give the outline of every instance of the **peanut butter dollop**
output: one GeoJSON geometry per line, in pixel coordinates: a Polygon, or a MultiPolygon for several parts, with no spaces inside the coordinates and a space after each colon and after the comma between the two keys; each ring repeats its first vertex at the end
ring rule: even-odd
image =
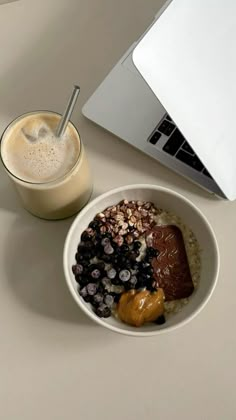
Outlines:
{"type": "Polygon", "coordinates": [[[117,307],[117,312],[119,317],[122,321],[126,323],[134,326],[139,327],[145,323],[155,321],[158,317],[164,313],[164,294],[163,289],[159,288],[157,292],[151,292],[147,290],[138,291],[134,289],[132,289],[122,294],[117,307]]]}

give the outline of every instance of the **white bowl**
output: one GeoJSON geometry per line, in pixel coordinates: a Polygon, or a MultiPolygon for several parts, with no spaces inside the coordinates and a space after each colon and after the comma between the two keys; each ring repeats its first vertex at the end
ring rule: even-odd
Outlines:
{"type": "Polygon", "coordinates": [[[151,185],[136,184],[115,189],[108,192],[98,197],[88,204],[78,215],[74,221],[69,231],[65,242],[64,251],[64,270],[67,283],[70,291],[73,297],[81,309],[93,320],[99,324],[113,331],[127,335],[138,336],[148,336],[157,335],[166,331],[170,331],[186,323],[195,317],[203,308],[209,300],[216,285],[219,269],[219,252],[215,235],[209,223],[205,217],[195,205],[178,193],[162,187],[151,185]],[[123,199],[152,201],[159,208],[173,212],[182,219],[183,223],[192,229],[196,236],[201,249],[201,276],[199,285],[192,295],[187,305],[182,308],[180,312],[170,317],[164,325],[148,324],[138,328],[123,323],[114,317],[104,318],[99,318],[93,311],[89,303],[86,303],[80,296],[78,292],[78,285],[75,280],[72,271],[72,266],[75,262],[75,255],[81,234],[85,230],[96,214],[102,211],[109,206],[116,204],[123,199]]]}

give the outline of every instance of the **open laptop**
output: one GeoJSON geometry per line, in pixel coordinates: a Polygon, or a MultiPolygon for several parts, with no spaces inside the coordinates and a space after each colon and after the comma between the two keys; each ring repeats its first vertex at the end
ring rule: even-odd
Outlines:
{"type": "Polygon", "coordinates": [[[173,0],[167,2],[155,18],[152,24],[137,42],[133,44],[115,66],[83,107],[83,115],[160,162],[218,195],[232,200],[236,199],[236,166],[234,162],[236,153],[236,142],[234,142],[234,133],[236,86],[235,80],[236,68],[236,1],[227,0],[227,8],[222,0],[173,0]]]}

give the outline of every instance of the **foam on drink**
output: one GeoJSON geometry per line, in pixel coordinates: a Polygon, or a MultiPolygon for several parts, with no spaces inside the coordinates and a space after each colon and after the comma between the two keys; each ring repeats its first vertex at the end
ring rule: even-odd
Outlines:
{"type": "Polygon", "coordinates": [[[10,127],[4,137],[2,147],[2,157],[5,164],[9,171],[15,176],[25,181],[35,183],[41,183],[53,181],[66,175],[74,166],[79,158],[80,150],[80,143],[78,140],[78,134],[73,126],[69,123],[63,135],[59,140],[55,135],[60,118],[57,114],[43,113],[38,113],[29,115],[15,123],[12,127],[10,127]]]}

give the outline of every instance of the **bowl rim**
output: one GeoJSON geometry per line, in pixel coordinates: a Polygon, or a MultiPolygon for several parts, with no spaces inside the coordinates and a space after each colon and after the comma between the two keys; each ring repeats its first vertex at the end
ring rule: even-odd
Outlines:
{"type": "Polygon", "coordinates": [[[215,289],[218,278],[220,266],[220,255],[215,233],[211,225],[206,217],[198,207],[190,200],[179,193],[165,187],[151,184],[131,184],[112,189],[96,197],[87,204],[78,214],[68,230],[64,245],[63,254],[63,265],[66,282],[71,293],[74,299],[84,313],[95,322],[104,327],[112,331],[125,335],[137,337],[145,337],[163,334],[177,329],[187,324],[199,314],[207,304],[211,297],[215,289]],[[168,194],[173,195],[183,201],[195,211],[204,221],[208,229],[213,241],[215,247],[216,257],[214,278],[209,292],[196,309],[185,319],[172,326],[168,326],[154,331],[139,331],[123,330],[123,329],[106,323],[103,319],[98,317],[95,313],[89,311],[86,305],[81,300],[78,294],[75,290],[72,284],[68,264],[68,259],[70,242],[74,231],[77,227],[79,220],[83,218],[87,211],[95,206],[99,202],[113,194],[138,189],[145,189],[165,192],[168,194]]]}

